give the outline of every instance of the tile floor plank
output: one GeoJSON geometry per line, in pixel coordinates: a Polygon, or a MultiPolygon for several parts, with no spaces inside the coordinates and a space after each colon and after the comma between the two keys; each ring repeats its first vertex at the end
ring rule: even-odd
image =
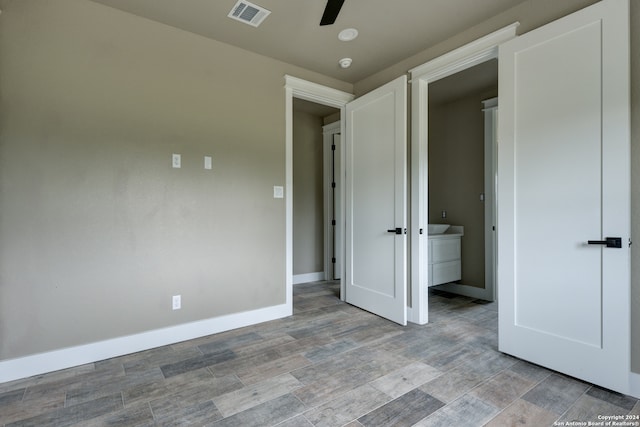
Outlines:
{"type": "Polygon", "coordinates": [[[550,426],[556,421],[593,421],[597,415],[640,414],[640,403],[634,398],[606,390],[500,353],[497,348],[497,304],[430,289],[430,323],[423,326],[412,324],[403,327],[340,301],[338,282],[316,282],[294,286],[294,315],[285,318],[16,381],[0,384],[0,426],[176,426],[189,425],[262,427],[316,427],[325,426],[362,427],[391,425],[438,426],[550,426]]]}
{"type": "Polygon", "coordinates": [[[422,419],[444,406],[444,403],[419,389],[415,389],[407,393],[363,416],[357,420],[365,427],[377,427],[392,426],[396,427],[407,426],[411,426],[422,419]]]}
{"type": "Polygon", "coordinates": [[[391,400],[389,396],[369,385],[365,385],[340,395],[336,398],[318,407],[306,412],[304,415],[314,426],[321,427],[342,426],[357,419],[362,416],[385,404],[391,400]]]}
{"type": "Polygon", "coordinates": [[[283,395],[288,394],[302,386],[302,384],[294,377],[288,373],[248,386],[244,387],[229,393],[213,398],[213,401],[222,414],[227,417],[274,399],[283,395]]]}
{"type": "Polygon", "coordinates": [[[538,385],[523,396],[523,399],[538,406],[556,414],[561,415],[570,408],[583,393],[585,393],[590,386],[585,383],[579,382],[557,374],[552,374],[538,385]]]}

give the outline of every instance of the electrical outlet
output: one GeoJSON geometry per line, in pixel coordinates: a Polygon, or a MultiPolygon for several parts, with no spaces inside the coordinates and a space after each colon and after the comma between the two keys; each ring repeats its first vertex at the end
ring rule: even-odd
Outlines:
{"type": "Polygon", "coordinates": [[[174,154],[176,153],[172,154],[172,167],[175,168],[181,168],[181,155],[179,154],[174,154]]]}
{"type": "Polygon", "coordinates": [[[212,157],[210,156],[204,156],[204,169],[209,170],[213,169],[212,168],[212,157]]]}
{"type": "Polygon", "coordinates": [[[172,309],[175,310],[181,309],[181,295],[174,295],[172,298],[172,309]]]}

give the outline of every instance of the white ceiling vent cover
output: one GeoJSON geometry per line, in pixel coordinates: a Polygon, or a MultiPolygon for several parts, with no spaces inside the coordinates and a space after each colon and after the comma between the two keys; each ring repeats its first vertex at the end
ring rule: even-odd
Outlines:
{"type": "Polygon", "coordinates": [[[228,15],[228,17],[253,26],[258,27],[271,12],[268,10],[244,0],[238,0],[237,2],[228,15]]]}

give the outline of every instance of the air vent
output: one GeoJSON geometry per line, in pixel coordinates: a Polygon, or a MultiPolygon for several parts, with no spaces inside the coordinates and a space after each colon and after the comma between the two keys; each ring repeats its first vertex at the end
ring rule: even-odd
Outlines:
{"type": "Polygon", "coordinates": [[[255,27],[258,27],[271,12],[268,10],[244,0],[238,0],[238,1],[227,16],[231,18],[255,27]]]}

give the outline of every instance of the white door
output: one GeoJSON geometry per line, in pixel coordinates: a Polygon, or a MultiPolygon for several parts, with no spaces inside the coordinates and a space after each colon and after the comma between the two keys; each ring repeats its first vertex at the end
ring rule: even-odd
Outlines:
{"type": "Polygon", "coordinates": [[[629,391],[628,379],[630,370],[629,247],[630,225],[629,104],[629,6],[627,0],[606,0],[505,43],[499,51],[498,194],[498,231],[499,347],[501,351],[623,393],[629,391]],[[608,237],[621,237],[621,249],[597,244],[588,244],[588,240],[603,241],[608,237]]]}
{"type": "Polygon", "coordinates": [[[406,255],[407,154],[406,129],[407,118],[406,107],[406,77],[403,76],[349,103],[346,108],[345,168],[346,216],[345,238],[346,250],[345,257],[346,301],[354,305],[401,324],[406,325],[406,255]]]}

